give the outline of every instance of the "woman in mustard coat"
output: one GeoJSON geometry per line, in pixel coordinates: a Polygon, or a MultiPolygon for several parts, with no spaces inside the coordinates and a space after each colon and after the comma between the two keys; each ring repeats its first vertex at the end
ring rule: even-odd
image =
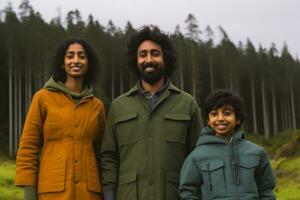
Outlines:
{"type": "Polygon", "coordinates": [[[24,186],[25,190],[25,199],[52,200],[102,200],[100,181],[98,168],[97,154],[99,150],[100,141],[105,121],[105,116],[104,107],[101,101],[94,96],[91,84],[95,77],[98,66],[96,58],[94,53],[90,46],[83,39],[71,39],[64,42],[58,49],[54,62],[55,71],[50,79],[41,90],[34,95],[25,123],[17,155],[16,164],[16,186],[24,186]]]}

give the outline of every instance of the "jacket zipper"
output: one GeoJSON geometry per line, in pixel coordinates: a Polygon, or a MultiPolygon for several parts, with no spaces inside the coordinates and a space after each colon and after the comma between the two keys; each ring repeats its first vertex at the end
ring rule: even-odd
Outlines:
{"type": "Polygon", "coordinates": [[[212,186],[213,188],[212,183],[211,174],[210,169],[210,165],[211,164],[207,163],[208,177],[209,178],[208,183],[208,190],[211,191],[212,191],[212,186]]]}
{"type": "Polygon", "coordinates": [[[231,159],[230,157],[231,161],[230,160],[231,164],[231,167],[233,176],[233,180],[235,184],[234,183],[235,187],[235,199],[238,200],[239,200],[238,189],[238,185],[240,184],[239,177],[239,171],[238,173],[239,168],[238,163],[236,159],[236,153],[234,147],[235,149],[235,145],[234,141],[233,136],[230,138],[229,145],[230,143],[231,153],[231,159]]]}

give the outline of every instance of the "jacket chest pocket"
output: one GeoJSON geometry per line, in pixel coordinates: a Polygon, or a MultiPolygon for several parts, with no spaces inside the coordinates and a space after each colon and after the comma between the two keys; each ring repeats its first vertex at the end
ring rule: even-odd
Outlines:
{"type": "Polygon", "coordinates": [[[127,114],[121,115],[116,117],[115,122],[114,121],[116,135],[119,146],[120,146],[132,143],[137,141],[138,139],[138,113],[130,113],[132,114],[127,114]]]}
{"type": "Polygon", "coordinates": [[[50,140],[61,139],[64,135],[66,132],[66,128],[68,124],[71,120],[70,115],[70,111],[67,111],[69,110],[63,108],[59,109],[60,108],[56,108],[48,111],[44,124],[44,136],[45,140],[50,140]]]}
{"type": "Polygon", "coordinates": [[[169,142],[173,142],[185,144],[186,142],[186,138],[188,130],[190,119],[191,121],[191,117],[189,115],[183,114],[165,114],[164,116],[165,122],[166,138],[167,141],[169,142]]]}
{"type": "Polygon", "coordinates": [[[239,162],[240,168],[240,184],[244,187],[241,187],[242,191],[243,189],[247,190],[245,192],[258,193],[257,186],[255,179],[255,170],[259,164],[259,157],[255,155],[248,156],[246,155],[242,157],[240,157],[240,164],[239,162]]]}
{"type": "Polygon", "coordinates": [[[210,199],[214,197],[214,196],[225,192],[225,178],[224,173],[225,175],[224,168],[224,164],[223,160],[219,160],[215,159],[213,160],[209,160],[198,162],[197,161],[198,170],[199,168],[201,175],[202,173],[202,178],[203,182],[201,188],[204,199],[210,199]]]}

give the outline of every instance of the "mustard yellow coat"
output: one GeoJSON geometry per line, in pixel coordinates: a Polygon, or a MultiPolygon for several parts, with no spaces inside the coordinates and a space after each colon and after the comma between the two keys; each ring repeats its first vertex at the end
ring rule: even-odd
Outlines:
{"type": "Polygon", "coordinates": [[[104,128],[105,118],[104,106],[100,100],[93,96],[83,98],[77,106],[72,102],[71,98],[61,92],[56,92],[42,89],[34,95],[25,123],[16,160],[16,185],[21,186],[30,185],[37,186],[39,200],[102,200],[100,181],[97,162],[95,152],[98,152],[102,132],[104,128]]]}

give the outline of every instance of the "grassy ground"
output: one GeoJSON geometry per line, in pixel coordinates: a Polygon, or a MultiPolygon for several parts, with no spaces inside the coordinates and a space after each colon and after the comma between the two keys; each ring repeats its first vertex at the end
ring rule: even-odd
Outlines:
{"type": "Polygon", "coordinates": [[[21,200],[23,196],[23,191],[21,188],[17,188],[14,186],[15,172],[15,161],[10,159],[4,159],[3,157],[1,158],[0,159],[0,200],[21,200]]]}
{"type": "MultiPolygon", "coordinates": [[[[264,147],[267,151],[272,159],[272,165],[274,172],[276,176],[276,181],[277,185],[275,189],[275,192],[278,200],[300,200],[300,131],[293,133],[290,131],[281,134],[275,138],[267,140],[260,136],[247,135],[247,138],[264,147]]],[[[23,189],[14,187],[15,171],[15,161],[4,156],[0,154],[0,200],[22,200],[23,194],[23,189]]]]}
{"type": "Polygon", "coordinates": [[[277,197],[278,200],[299,200],[300,198],[300,157],[294,157],[296,158],[288,159],[281,159],[278,161],[273,162],[274,170],[276,174],[277,182],[277,186],[275,190],[277,197]]]}
{"type": "Polygon", "coordinates": [[[276,185],[275,192],[278,200],[300,200],[300,130],[294,133],[291,131],[287,131],[274,138],[267,140],[261,136],[247,135],[247,138],[264,147],[269,154],[272,159],[272,166],[274,173],[276,177],[276,185]]]}

